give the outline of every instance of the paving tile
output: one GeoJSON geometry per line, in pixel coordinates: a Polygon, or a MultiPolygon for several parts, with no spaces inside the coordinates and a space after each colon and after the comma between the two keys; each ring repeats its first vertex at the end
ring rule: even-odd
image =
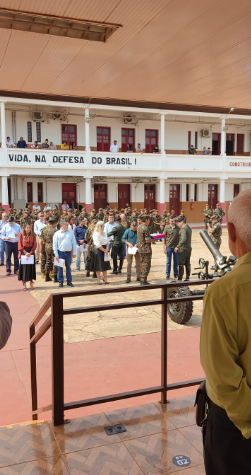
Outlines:
{"type": "Polygon", "coordinates": [[[63,458],[56,459],[50,458],[45,459],[40,459],[35,461],[8,466],[0,468],[0,475],[68,475],[68,471],[64,462],[63,458]]]}
{"type": "Polygon", "coordinates": [[[203,458],[200,454],[182,435],[178,430],[165,432],[126,441],[123,442],[144,473],[148,475],[157,475],[170,473],[179,471],[179,468],[173,464],[172,459],[175,455],[185,455],[189,457],[191,461],[191,465],[195,466],[203,463],[203,458]]]}
{"type": "Polygon", "coordinates": [[[152,434],[163,431],[164,432],[175,429],[174,426],[168,418],[164,417],[164,414],[153,404],[148,404],[140,406],[132,407],[105,413],[111,424],[111,425],[121,423],[125,426],[127,432],[120,433],[118,434],[121,440],[125,440],[152,434]]]}
{"type": "Polygon", "coordinates": [[[36,424],[17,424],[10,426],[0,427],[0,467],[18,463],[27,462],[38,459],[43,459],[52,456],[57,459],[61,456],[60,455],[55,439],[48,423],[38,423],[36,424]]]}
{"type": "Polygon", "coordinates": [[[111,425],[105,415],[101,413],[85,417],[84,418],[72,419],[69,424],[65,424],[61,426],[52,427],[52,428],[61,451],[64,453],[74,452],[82,450],[114,443],[121,441],[117,435],[108,436],[103,427],[111,425]]]}
{"type": "Polygon", "coordinates": [[[175,427],[179,429],[180,428],[188,426],[191,426],[195,424],[195,406],[194,408],[195,395],[191,395],[183,398],[173,399],[168,403],[164,405],[160,403],[156,403],[156,405],[170,420],[175,427]]]}
{"type": "Polygon", "coordinates": [[[66,454],[65,457],[71,475],[144,475],[136,462],[122,443],[114,444],[73,453],[66,454]]]}
{"type": "Polygon", "coordinates": [[[180,470],[177,472],[172,472],[170,473],[175,473],[175,475],[204,475],[206,474],[205,470],[204,465],[199,465],[197,466],[185,469],[180,470]]]}
{"type": "Polygon", "coordinates": [[[187,439],[188,439],[191,444],[203,455],[203,450],[202,433],[201,429],[196,425],[192,425],[194,426],[190,426],[183,428],[179,429],[183,436],[187,439]]]}

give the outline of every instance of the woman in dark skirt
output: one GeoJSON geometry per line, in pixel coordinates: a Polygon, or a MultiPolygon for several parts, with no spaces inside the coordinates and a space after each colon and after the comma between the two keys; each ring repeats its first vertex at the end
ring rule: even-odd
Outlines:
{"type": "Polygon", "coordinates": [[[21,255],[25,255],[29,257],[34,254],[34,264],[21,264],[21,257],[20,262],[18,280],[23,281],[23,288],[26,292],[27,288],[26,287],[26,282],[30,282],[30,290],[33,290],[33,281],[36,280],[35,256],[36,244],[36,234],[31,232],[31,227],[28,223],[23,230],[23,233],[19,233],[18,249],[21,255]]]}
{"type": "Polygon", "coordinates": [[[107,272],[110,268],[110,261],[104,261],[105,254],[107,257],[109,253],[109,243],[107,235],[104,231],[104,221],[98,221],[94,229],[93,236],[94,250],[93,248],[92,262],[91,267],[93,272],[95,272],[97,276],[97,284],[101,285],[100,277],[100,273],[103,272],[103,280],[105,284],[108,284],[107,279],[107,272]]]}

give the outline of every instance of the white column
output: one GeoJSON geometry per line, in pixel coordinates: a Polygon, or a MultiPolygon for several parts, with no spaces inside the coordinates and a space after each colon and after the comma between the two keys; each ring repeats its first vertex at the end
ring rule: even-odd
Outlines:
{"type": "Polygon", "coordinates": [[[219,202],[221,203],[225,203],[225,179],[220,179],[220,197],[219,202]]]}
{"type": "Polygon", "coordinates": [[[8,198],[8,187],[7,176],[2,176],[1,184],[2,184],[1,188],[2,194],[2,206],[7,206],[9,205],[8,198]]]}
{"type": "Polygon", "coordinates": [[[86,211],[89,212],[91,208],[92,203],[91,188],[91,178],[86,177],[85,180],[85,203],[86,211]]]}
{"type": "Polygon", "coordinates": [[[90,110],[91,109],[87,108],[85,110],[85,138],[86,148],[86,152],[89,152],[90,150],[90,125],[89,118],[90,110]]]}
{"type": "Polygon", "coordinates": [[[165,180],[162,178],[160,178],[159,185],[159,203],[165,203],[165,180]]]}
{"type": "Polygon", "coordinates": [[[2,149],[7,148],[6,145],[6,128],[5,111],[5,102],[1,101],[1,106],[0,110],[2,111],[0,112],[1,118],[1,140],[2,146],[1,144],[2,149]]]}
{"type": "Polygon", "coordinates": [[[165,114],[163,113],[160,114],[161,120],[161,136],[160,145],[161,153],[164,154],[165,152],[165,114]]]}
{"type": "Polygon", "coordinates": [[[226,156],[226,131],[224,130],[225,128],[226,123],[225,122],[225,118],[222,118],[221,121],[221,154],[222,156],[226,156]]]}
{"type": "Polygon", "coordinates": [[[186,183],[181,183],[181,192],[180,201],[182,202],[186,202],[186,183]]]}

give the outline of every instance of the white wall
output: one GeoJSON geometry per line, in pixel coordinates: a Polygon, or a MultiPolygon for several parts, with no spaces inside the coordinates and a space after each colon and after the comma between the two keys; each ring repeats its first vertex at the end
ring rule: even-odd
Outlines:
{"type": "Polygon", "coordinates": [[[46,200],[46,195],[44,191],[44,201],[48,202],[49,203],[54,203],[62,202],[62,184],[60,181],[52,180],[47,180],[47,198],[46,200]]]}
{"type": "Polygon", "coordinates": [[[131,186],[131,202],[144,202],[144,183],[132,183],[131,186]]]}
{"type": "Polygon", "coordinates": [[[231,201],[233,199],[234,185],[235,184],[229,183],[228,184],[226,180],[225,189],[225,200],[227,201],[231,201]]]}

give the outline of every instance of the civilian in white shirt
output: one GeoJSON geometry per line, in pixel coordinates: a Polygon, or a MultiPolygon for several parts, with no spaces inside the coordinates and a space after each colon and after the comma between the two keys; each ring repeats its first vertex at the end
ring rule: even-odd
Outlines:
{"type": "Polygon", "coordinates": [[[40,236],[42,228],[46,226],[44,222],[44,214],[42,213],[39,214],[39,218],[34,224],[34,232],[36,235],[37,248],[36,251],[36,263],[40,262],[39,261],[40,254],[41,250],[40,245],[40,236]]]}
{"type": "Polygon", "coordinates": [[[65,199],[62,205],[62,210],[68,210],[69,209],[69,205],[68,205],[66,200],[65,199]]]}
{"type": "MultiPolygon", "coordinates": [[[[106,224],[105,222],[104,230],[107,235],[110,231],[112,231],[113,226],[114,227],[116,227],[116,223],[114,221],[114,216],[113,214],[109,214],[108,218],[108,222],[106,224]]],[[[110,236],[108,237],[109,245],[109,251],[111,247],[114,239],[114,236],[110,236]]]]}
{"type": "Polygon", "coordinates": [[[43,210],[43,211],[50,210],[52,209],[50,205],[47,203],[46,204],[43,210]]]}
{"type": "Polygon", "coordinates": [[[14,148],[15,147],[15,143],[14,145],[13,141],[11,141],[10,137],[7,137],[6,144],[7,148],[14,148]]]}
{"type": "Polygon", "coordinates": [[[40,211],[41,209],[40,204],[39,206],[37,200],[33,206],[33,210],[37,210],[40,211]]]}
{"type": "Polygon", "coordinates": [[[103,272],[103,282],[108,285],[107,276],[107,272],[110,268],[109,251],[109,243],[107,235],[104,229],[104,221],[98,221],[94,229],[93,236],[93,241],[94,245],[92,262],[91,264],[92,270],[97,276],[97,285],[101,285],[100,277],[100,273],[103,272]],[[105,261],[105,255],[109,259],[105,261]]]}
{"type": "Polygon", "coordinates": [[[118,141],[114,140],[114,145],[113,143],[110,147],[110,152],[119,152],[119,148],[117,144],[117,142],[118,141]]]}

